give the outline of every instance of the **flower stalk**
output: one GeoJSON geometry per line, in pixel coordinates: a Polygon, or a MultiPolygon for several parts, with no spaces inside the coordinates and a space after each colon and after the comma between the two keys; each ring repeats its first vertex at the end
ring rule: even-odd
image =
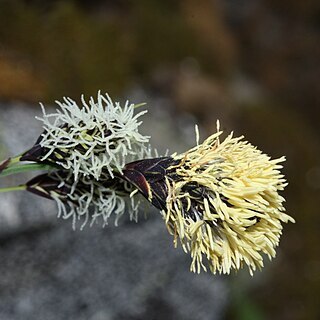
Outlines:
{"type": "Polygon", "coordinates": [[[20,173],[33,171],[37,171],[41,170],[46,171],[54,170],[56,168],[52,165],[37,163],[23,163],[21,164],[17,164],[11,165],[3,169],[0,173],[0,177],[3,177],[20,173]]]}
{"type": "Polygon", "coordinates": [[[26,185],[20,185],[16,186],[8,187],[0,188],[0,193],[10,192],[15,191],[22,191],[26,190],[26,185]]]}

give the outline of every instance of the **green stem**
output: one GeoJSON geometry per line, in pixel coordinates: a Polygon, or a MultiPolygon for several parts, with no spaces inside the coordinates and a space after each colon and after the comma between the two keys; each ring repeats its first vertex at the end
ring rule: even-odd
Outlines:
{"type": "Polygon", "coordinates": [[[33,163],[26,163],[28,164],[15,165],[11,166],[11,165],[3,170],[0,174],[0,177],[8,176],[10,175],[19,173],[24,172],[40,170],[51,170],[55,168],[56,167],[50,166],[52,165],[33,163]]]}
{"type": "Polygon", "coordinates": [[[21,158],[24,153],[22,153],[12,157],[11,157],[2,161],[1,160],[0,167],[0,173],[6,169],[7,169],[12,166],[14,166],[18,163],[19,163],[21,158]]]}
{"type": "Polygon", "coordinates": [[[21,157],[21,153],[20,155],[18,155],[12,158],[10,158],[9,166],[13,165],[19,162],[21,157]]]}
{"type": "Polygon", "coordinates": [[[17,185],[19,186],[8,187],[0,188],[0,193],[15,191],[27,190],[26,189],[26,185],[17,185]]]}

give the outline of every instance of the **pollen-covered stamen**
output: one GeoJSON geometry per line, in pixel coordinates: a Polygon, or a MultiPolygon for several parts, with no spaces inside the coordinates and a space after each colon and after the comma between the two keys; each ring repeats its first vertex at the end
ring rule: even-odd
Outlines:
{"type": "Polygon", "coordinates": [[[163,216],[169,231],[174,237],[175,246],[179,239],[183,249],[192,255],[191,271],[197,272],[208,267],[214,273],[228,273],[233,269],[239,269],[245,264],[249,267],[250,273],[263,266],[263,253],[270,258],[274,257],[276,253],[275,249],[278,244],[282,230],[282,222],[294,221],[290,216],[284,213],[283,198],[278,194],[286,185],[286,181],[280,171],[283,158],[272,160],[255,147],[240,138],[234,138],[231,133],[223,142],[219,138],[222,132],[218,131],[203,142],[185,153],[172,156],[173,160],[178,161],[176,165],[167,168],[166,180],[167,192],[166,205],[163,211],[163,216]]]}

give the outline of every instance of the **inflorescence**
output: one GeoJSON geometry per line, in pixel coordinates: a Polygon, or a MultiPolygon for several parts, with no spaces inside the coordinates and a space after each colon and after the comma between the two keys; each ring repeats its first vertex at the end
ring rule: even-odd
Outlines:
{"type": "Polygon", "coordinates": [[[124,212],[129,212],[131,217],[136,220],[140,200],[136,199],[139,194],[143,196],[154,206],[160,210],[168,230],[173,237],[175,247],[179,242],[184,251],[191,254],[191,271],[199,273],[201,269],[215,273],[228,273],[232,270],[237,270],[247,265],[251,274],[256,270],[263,268],[263,254],[270,259],[275,257],[283,227],[281,223],[294,222],[293,218],[286,214],[283,204],[284,198],[279,194],[287,184],[283,175],[280,171],[284,157],[273,160],[241,137],[234,137],[232,132],[222,141],[222,132],[218,123],[217,132],[209,137],[202,143],[183,153],[162,157],[152,157],[148,138],[137,131],[142,123],[139,119],[146,111],[135,114],[136,105],[126,102],[124,107],[99,92],[96,102],[92,97],[88,103],[81,97],[81,106],[69,98],[65,98],[63,103],[57,102],[60,108],[54,113],[47,114],[42,104],[43,118],[38,118],[43,124],[43,132],[37,140],[33,147],[17,157],[5,160],[0,166],[1,175],[15,171],[19,162],[26,161],[42,166],[48,171],[34,178],[19,188],[56,201],[59,211],[58,216],[65,218],[73,217],[74,227],[77,220],[82,220],[82,227],[90,220],[91,224],[101,219],[103,226],[107,224],[111,214],[115,213],[115,223],[124,212]]]}
{"type": "Polygon", "coordinates": [[[99,92],[96,102],[92,97],[88,103],[81,97],[82,106],[80,106],[70,98],[65,98],[63,103],[56,101],[60,108],[54,113],[47,114],[42,103],[43,118],[36,118],[43,122],[43,132],[39,137],[33,147],[22,154],[19,161],[31,161],[51,165],[58,170],[41,176],[41,184],[37,184],[37,188],[27,188],[28,191],[34,192],[45,189],[55,181],[55,189],[50,189],[49,197],[57,202],[59,210],[58,216],[65,218],[72,217],[74,227],[76,220],[82,220],[82,228],[91,217],[91,223],[95,222],[98,218],[102,218],[104,226],[108,223],[108,219],[112,212],[116,214],[116,223],[121,215],[127,210],[131,218],[136,220],[139,200],[129,196],[133,189],[128,183],[114,179],[116,175],[121,175],[125,163],[133,160],[151,156],[151,150],[148,144],[150,136],[145,136],[139,133],[138,129],[142,122],[138,119],[148,111],[144,111],[135,114],[135,105],[128,102],[122,108],[119,102],[114,103],[108,95],[104,96],[99,92]]]}

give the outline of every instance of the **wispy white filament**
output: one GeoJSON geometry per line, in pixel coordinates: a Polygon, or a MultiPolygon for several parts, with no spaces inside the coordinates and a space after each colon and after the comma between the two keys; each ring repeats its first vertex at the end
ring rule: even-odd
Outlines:
{"type": "Polygon", "coordinates": [[[80,174],[93,176],[97,180],[99,180],[103,169],[107,169],[109,176],[114,177],[114,171],[121,172],[125,164],[133,160],[145,158],[150,156],[150,149],[147,145],[150,136],[144,136],[137,131],[142,122],[138,119],[148,111],[142,111],[134,115],[134,104],[131,104],[127,101],[123,107],[117,102],[113,102],[108,95],[102,95],[99,90],[96,102],[92,96],[87,104],[83,96],[81,98],[82,105],[79,106],[76,102],[69,98],[64,97],[63,102],[56,101],[60,108],[56,109],[56,113],[47,114],[42,103],[43,118],[36,118],[43,122],[44,131],[40,143],[43,148],[46,148],[47,152],[41,160],[50,160],[50,156],[54,155],[55,163],[73,172],[75,182],[80,174]]]}
{"type": "Polygon", "coordinates": [[[138,206],[140,202],[137,199],[139,195],[130,196],[130,192],[132,192],[129,185],[124,184],[124,188],[127,189],[127,192],[121,192],[111,187],[106,187],[103,185],[103,181],[98,181],[81,176],[77,182],[72,182],[72,176],[66,177],[62,177],[57,173],[52,173],[51,176],[60,181],[59,188],[61,188],[65,185],[72,188],[71,189],[70,193],[62,197],[59,193],[54,191],[50,193],[51,197],[56,201],[58,208],[58,217],[65,219],[72,219],[73,223],[73,228],[75,228],[78,220],[81,222],[81,230],[90,220],[90,225],[97,223],[101,223],[103,227],[108,224],[110,216],[114,215],[115,226],[117,225],[119,219],[125,212],[129,213],[131,220],[137,221],[138,206]]]}

